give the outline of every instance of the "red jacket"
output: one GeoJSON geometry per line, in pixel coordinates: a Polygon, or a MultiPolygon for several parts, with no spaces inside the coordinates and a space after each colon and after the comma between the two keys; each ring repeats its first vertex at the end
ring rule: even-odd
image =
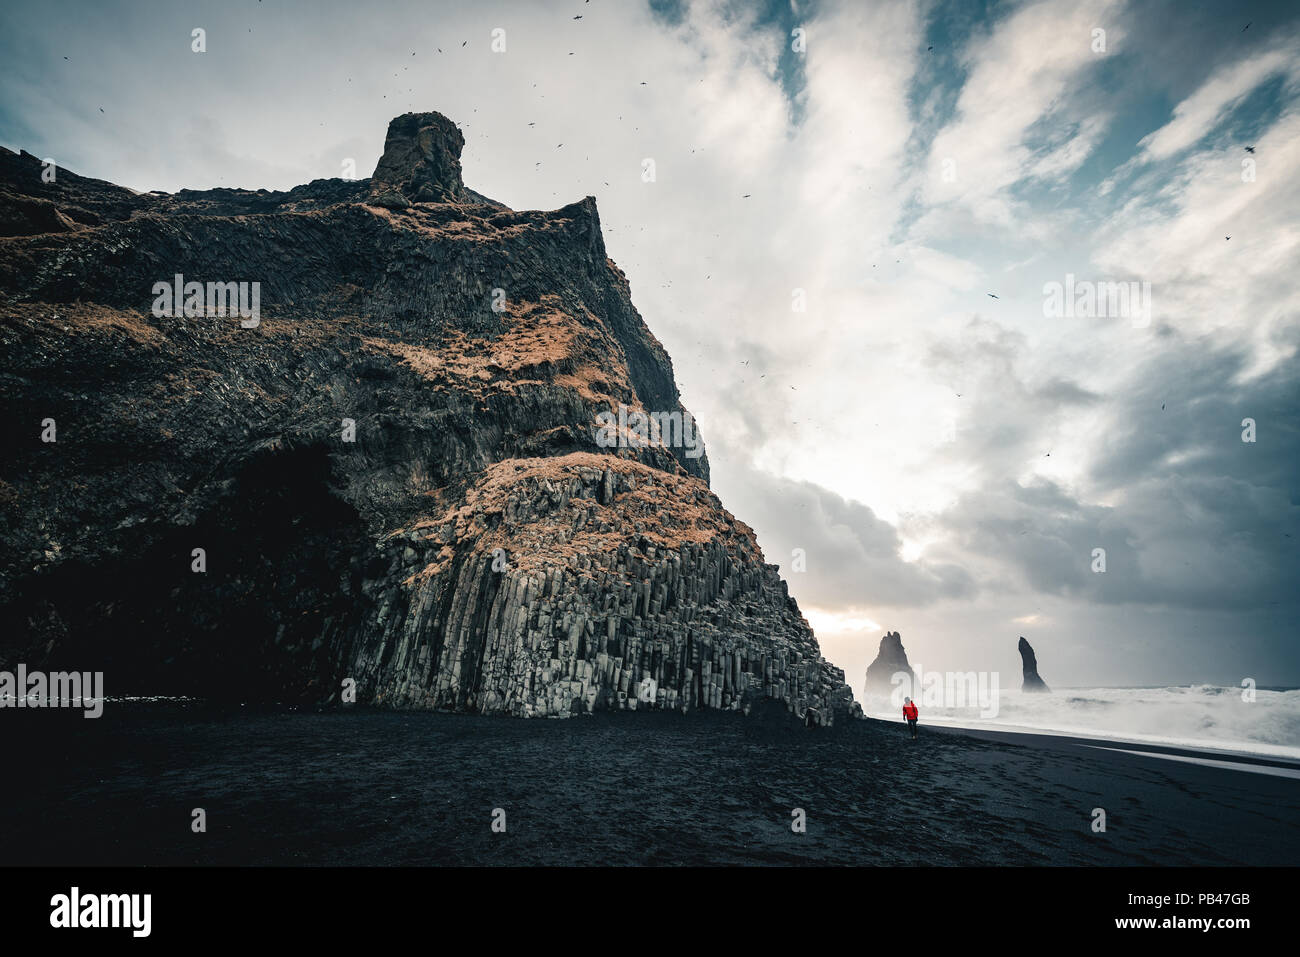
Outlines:
{"type": "Polygon", "coordinates": [[[918,710],[914,702],[903,705],[903,714],[906,720],[918,720],[918,710]]]}

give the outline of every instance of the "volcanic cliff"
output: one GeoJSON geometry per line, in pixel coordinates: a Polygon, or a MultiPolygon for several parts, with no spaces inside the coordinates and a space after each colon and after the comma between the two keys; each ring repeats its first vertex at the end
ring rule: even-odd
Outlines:
{"type": "Polygon", "coordinates": [[[822,658],[814,636],[748,527],[728,514],[708,488],[708,459],[670,441],[597,444],[597,414],[618,409],[683,415],[669,357],[633,307],[627,279],[607,256],[593,197],[553,211],[511,211],[461,183],[461,132],[443,115],[428,112],[395,118],[371,180],[318,180],[285,192],[221,189],[142,194],[58,169],[52,183],[36,156],[0,151],[0,405],[9,434],[0,476],[0,666],[105,671],[105,691],[336,704],[353,685],[357,703],[534,716],[637,706],[637,691],[655,680],[652,707],[738,709],[766,695],[823,725],[856,709],[841,672],[822,658]],[[257,283],[259,314],[248,320],[204,298],[194,309],[157,291],[174,283],[257,283]]]}

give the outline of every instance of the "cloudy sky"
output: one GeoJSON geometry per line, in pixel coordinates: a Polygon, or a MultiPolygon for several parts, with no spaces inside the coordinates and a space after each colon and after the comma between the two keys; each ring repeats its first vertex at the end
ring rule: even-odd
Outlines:
{"type": "Polygon", "coordinates": [[[673,358],[684,401],[702,423],[717,492],[782,568],[828,654],[858,688],[884,628],[901,632],[910,656],[929,670],[1019,670],[1016,636],[1028,636],[1051,685],[1221,683],[1299,684],[1300,408],[1300,8],[1286,2],[770,2],[299,3],[271,0],[45,3],[0,12],[0,49],[6,65],[0,143],[138,190],[230,186],[280,188],[375,166],[389,118],[410,110],[439,110],[462,125],[466,184],[515,208],[551,208],[596,195],[610,255],[629,275],[635,304],[673,358]],[[1136,282],[1138,294],[1121,316],[1095,308],[1053,315],[1049,289],[1136,282]],[[206,53],[191,52],[193,29],[206,30],[206,53]],[[806,553],[806,571],[791,570],[794,549],[806,553]]]}

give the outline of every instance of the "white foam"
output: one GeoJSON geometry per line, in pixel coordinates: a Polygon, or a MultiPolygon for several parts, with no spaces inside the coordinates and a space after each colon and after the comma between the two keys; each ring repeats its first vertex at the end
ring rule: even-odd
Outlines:
{"type": "MultiPolygon", "coordinates": [[[[991,730],[1015,730],[1075,735],[1125,742],[1142,743],[1300,759],[1300,690],[1272,691],[1256,690],[1254,702],[1243,701],[1241,688],[1201,685],[1163,688],[1110,688],[1056,689],[1046,694],[1028,694],[1018,691],[1001,691],[996,717],[981,717],[978,710],[922,706],[921,722],[991,730]]],[[[863,709],[872,716],[901,721],[900,711],[883,699],[871,699],[863,709]]]]}

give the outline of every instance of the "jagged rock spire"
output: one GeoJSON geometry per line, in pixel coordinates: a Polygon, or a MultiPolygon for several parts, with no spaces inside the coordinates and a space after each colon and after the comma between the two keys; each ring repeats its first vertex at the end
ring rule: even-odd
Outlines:
{"type": "Polygon", "coordinates": [[[1047,692],[1051,690],[1037,672],[1037,665],[1035,653],[1031,646],[1022,635],[1018,643],[1018,649],[1022,659],[1023,682],[1022,690],[1028,692],[1047,692]]]}
{"type": "Polygon", "coordinates": [[[466,198],[460,161],[465,138],[453,121],[437,112],[405,113],[389,123],[383,154],[372,177],[372,193],[386,205],[402,205],[413,202],[459,202],[466,198]]]}
{"type": "Polygon", "coordinates": [[[891,679],[895,673],[903,672],[912,676],[912,693],[919,693],[919,683],[915,674],[909,663],[899,632],[887,632],[881,640],[877,657],[866,670],[866,690],[868,695],[879,697],[889,697],[896,687],[891,679]]]}

